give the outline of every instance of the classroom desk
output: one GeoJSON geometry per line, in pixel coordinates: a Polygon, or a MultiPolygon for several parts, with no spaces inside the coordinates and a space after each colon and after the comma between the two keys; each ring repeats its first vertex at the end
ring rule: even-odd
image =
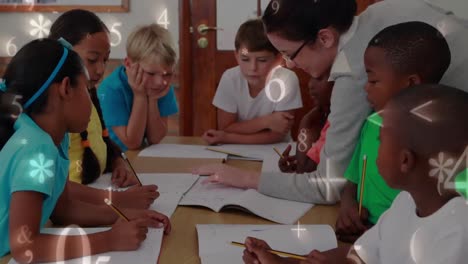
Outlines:
{"type": "MultiPolygon", "coordinates": [[[[159,264],[199,264],[196,224],[275,224],[272,222],[241,211],[231,210],[227,210],[217,213],[205,208],[178,206],[175,212],[171,217],[172,231],[170,235],[164,237],[163,243],[159,260],[159,264]]],[[[222,160],[194,159],[147,158],[137,157],[138,151],[129,151],[127,154],[137,172],[149,172],[162,173],[173,172],[186,173],[191,172],[191,169],[199,165],[211,163],[220,163],[222,160]]],[[[339,205],[328,206],[316,205],[298,221],[302,224],[328,224],[334,227],[338,212],[339,205]]],[[[163,143],[194,144],[203,144],[202,138],[178,137],[168,137],[163,140],[163,143]]],[[[229,160],[227,164],[246,169],[253,170],[261,170],[261,162],[229,160]]],[[[0,264],[6,264],[9,256],[0,259],[0,264]]]]}

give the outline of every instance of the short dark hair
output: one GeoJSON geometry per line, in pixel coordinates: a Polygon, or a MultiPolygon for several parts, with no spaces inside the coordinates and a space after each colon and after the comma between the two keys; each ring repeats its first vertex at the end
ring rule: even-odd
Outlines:
{"type": "Polygon", "coordinates": [[[398,124],[398,129],[395,129],[398,139],[404,146],[409,148],[422,158],[428,158],[436,156],[439,152],[449,153],[460,156],[468,145],[468,122],[466,122],[466,115],[468,112],[468,93],[456,88],[438,84],[424,84],[411,87],[403,90],[391,99],[383,111],[384,119],[387,112],[391,113],[392,120],[398,124]]]}
{"type": "Polygon", "coordinates": [[[352,24],[357,8],[356,0],[272,0],[266,9],[262,18],[267,33],[275,33],[286,39],[293,41],[315,41],[318,33],[322,28],[333,27],[341,33],[346,32],[352,24]]]}
{"type": "Polygon", "coordinates": [[[51,27],[50,31],[49,38],[54,39],[64,38],[66,40],[72,45],[74,46],[82,41],[89,34],[93,34],[103,32],[109,32],[107,27],[97,15],[92,12],[86,10],[78,9],[74,9],[64,13],[55,21],[51,27]]]}
{"type": "Polygon", "coordinates": [[[368,46],[382,48],[384,51],[386,59],[397,73],[408,74],[416,73],[422,77],[424,83],[438,83],[450,65],[451,55],[448,43],[440,32],[432,26],[423,22],[419,22],[413,21],[390,26],[384,29],[371,39],[368,46]]]}
{"type": "Polygon", "coordinates": [[[245,22],[240,26],[237,32],[235,40],[235,47],[237,52],[243,44],[249,51],[253,52],[264,51],[268,51],[278,55],[279,51],[273,46],[267,37],[262,21],[259,19],[253,19],[245,22]]]}

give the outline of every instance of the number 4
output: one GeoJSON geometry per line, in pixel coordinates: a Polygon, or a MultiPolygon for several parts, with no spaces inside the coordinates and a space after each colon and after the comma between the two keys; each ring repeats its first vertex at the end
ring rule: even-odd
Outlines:
{"type": "Polygon", "coordinates": [[[167,7],[161,14],[159,18],[158,19],[157,23],[160,25],[161,25],[166,29],[168,29],[168,25],[170,24],[168,18],[168,12],[167,7]]]}
{"type": "Polygon", "coordinates": [[[444,183],[444,188],[449,189],[456,190],[457,184],[462,190],[459,191],[463,192],[467,192],[468,190],[468,178],[466,178],[466,175],[462,175],[462,177],[465,176],[465,177],[464,181],[458,181],[455,184],[457,175],[454,174],[458,171],[463,173],[466,174],[466,172],[468,165],[468,145],[465,149],[465,150],[458,160],[448,176],[444,183]],[[464,160],[465,162],[465,168],[461,167],[461,165],[464,160]]]}

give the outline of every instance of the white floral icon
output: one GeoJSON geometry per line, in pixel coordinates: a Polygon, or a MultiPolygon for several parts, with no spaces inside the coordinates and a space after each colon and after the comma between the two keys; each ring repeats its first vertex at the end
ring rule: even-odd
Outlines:
{"type": "Polygon", "coordinates": [[[54,160],[45,160],[44,154],[40,153],[38,156],[38,160],[30,160],[29,163],[34,169],[30,172],[30,176],[33,178],[37,178],[39,182],[39,183],[43,184],[45,181],[46,177],[52,178],[54,175],[53,170],[52,172],[51,168],[54,164],[54,160]]]}
{"type": "MultiPolygon", "coordinates": [[[[446,178],[445,175],[450,176],[451,172],[451,167],[454,163],[454,160],[450,158],[445,159],[444,157],[444,153],[440,152],[437,159],[431,159],[429,160],[429,164],[434,168],[429,171],[429,176],[438,178],[439,188],[441,183],[444,183],[446,178]]],[[[440,193],[440,188],[439,190],[440,193]]]]}
{"type": "Polygon", "coordinates": [[[49,35],[50,29],[51,24],[52,24],[51,20],[47,19],[43,15],[39,15],[37,21],[33,19],[30,20],[30,25],[34,28],[30,31],[30,35],[34,37],[42,38],[48,35],[49,35]]]}

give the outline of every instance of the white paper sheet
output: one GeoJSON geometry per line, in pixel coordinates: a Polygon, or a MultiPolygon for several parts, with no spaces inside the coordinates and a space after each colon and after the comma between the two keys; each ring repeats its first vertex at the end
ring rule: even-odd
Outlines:
{"type": "MultiPolygon", "coordinates": [[[[209,147],[215,149],[222,150],[242,155],[242,157],[232,156],[228,156],[229,159],[244,159],[248,160],[250,158],[253,160],[263,160],[272,156],[276,158],[276,162],[279,158],[279,157],[272,147],[276,147],[282,153],[289,143],[290,145],[295,146],[294,142],[283,142],[281,143],[269,144],[259,145],[237,144],[228,144],[217,146],[209,147]]],[[[295,151],[295,147],[291,149],[291,155],[294,155],[295,151]]]]}
{"type": "Polygon", "coordinates": [[[244,208],[256,215],[278,223],[286,224],[290,224],[294,223],[314,206],[312,204],[283,200],[267,196],[259,193],[255,190],[251,189],[247,190],[227,186],[219,184],[211,184],[213,183],[201,184],[206,177],[200,177],[196,184],[186,193],[178,205],[190,205],[207,207],[218,213],[224,206],[236,206],[244,208]]]}
{"type": "MultiPolygon", "coordinates": [[[[138,174],[139,178],[144,185],[154,184],[158,186],[158,190],[160,195],[151,206],[150,209],[157,211],[169,217],[173,214],[184,193],[188,191],[192,185],[196,182],[199,176],[190,174],[165,173],[163,174],[138,174]]],[[[93,183],[88,186],[100,189],[105,189],[112,188],[111,179],[111,174],[104,174],[93,183]]],[[[123,191],[126,189],[117,189],[113,188],[113,190],[119,191],[123,191]]]]}
{"type": "Polygon", "coordinates": [[[210,159],[226,159],[227,155],[225,154],[209,151],[205,149],[208,146],[198,145],[192,145],[170,144],[157,144],[148,147],[141,151],[139,154],[140,157],[153,157],[176,158],[187,158],[210,159]]]}
{"type": "Polygon", "coordinates": [[[239,197],[243,194],[245,190],[237,188],[230,187],[222,184],[218,184],[212,183],[203,184],[202,181],[209,177],[200,177],[199,179],[188,192],[184,195],[179,204],[180,205],[198,205],[208,207],[214,211],[219,212],[224,205],[234,202],[239,197]]]}
{"type": "Polygon", "coordinates": [[[223,225],[197,225],[199,254],[202,264],[216,264],[220,263],[227,264],[239,264],[243,263],[242,256],[244,249],[230,244],[231,241],[243,243],[247,237],[254,237],[265,240],[273,249],[301,255],[305,255],[315,249],[322,251],[332,249],[337,247],[337,243],[334,231],[330,226],[326,225],[223,225]]]}
{"type": "MultiPolygon", "coordinates": [[[[71,264],[94,263],[104,264],[108,263],[117,264],[140,263],[156,263],[160,253],[163,235],[163,229],[149,229],[146,240],[144,241],[139,249],[135,251],[131,251],[111,252],[70,260],[63,262],[55,262],[53,263],[71,264]]],[[[63,228],[45,228],[40,232],[44,233],[60,235],[60,234],[67,235],[79,235],[80,233],[78,228],[69,228],[68,232],[63,228]]],[[[107,230],[109,228],[85,228],[81,230],[88,234],[90,234],[107,230]]],[[[9,264],[18,264],[15,260],[11,259],[9,264]]],[[[67,242],[65,238],[63,242],[67,242]]]]}

